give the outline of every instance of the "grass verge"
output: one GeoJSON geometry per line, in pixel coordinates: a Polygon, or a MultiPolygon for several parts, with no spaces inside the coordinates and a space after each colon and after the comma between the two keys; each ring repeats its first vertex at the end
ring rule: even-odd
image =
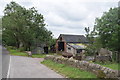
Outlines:
{"type": "Polygon", "coordinates": [[[106,63],[95,62],[95,64],[98,64],[102,66],[107,67],[114,70],[120,70],[120,63],[114,63],[110,62],[106,63]]]}
{"type": "Polygon", "coordinates": [[[56,63],[50,60],[43,60],[45,61],[41,62],[43,64],[54,70],[59,73],[65,76],[65,77],[72,78],[96,78],[96,75],[92,73],[78,69],[78,68],[71,67],[67,65],[63,64],[56,63]]]}
{"type": "MultiPolygon", "coordinates": [[[[20,56],[28,56],[28,54],[24,52],[21,52],[18,50],[9,49],[11,55],[20,56]]],[[[47,54],[34,54],[30,57],[35,58],[45,58],[47,54]]],[[[53,55],[55,53],[50,53],[47,55],[53,55]]]]}
{"type": "Polygon", "coordinates": [[[46,56],[47,55],[54,55],[54,53],[48,53],[50,54],[34,54],[33,53],[32,58],[45,58],[46,56]]]}
{"type": "Polygon", "coordinates": [[[25,52],[21,52],[17,50],[13,50],[11,49],[9,50],[11,55],[20,56],[28,56],[25,52]]]}

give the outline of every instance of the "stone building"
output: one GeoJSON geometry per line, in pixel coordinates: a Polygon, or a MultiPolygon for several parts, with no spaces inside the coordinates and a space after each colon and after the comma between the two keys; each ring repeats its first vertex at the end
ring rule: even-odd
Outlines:
{"type": "Polygon", "coordinates": [[[78,54],[85,51],[83,50],[85,49],[87,44],[88,44],[88,42],[87,38],[83,35],[72,35],[64,34],[60,34],[60,35],[57,40],[56,43],[56,51],[57,53],[62,52],[72,53],[73,55],[78,54]]]}

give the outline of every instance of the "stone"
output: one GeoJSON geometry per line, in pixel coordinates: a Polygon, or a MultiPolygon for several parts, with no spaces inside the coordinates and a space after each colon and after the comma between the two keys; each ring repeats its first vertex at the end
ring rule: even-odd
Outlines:
{"type": "Polygon", "coordinates": [[[103,71],[106,75],[108,71],[108,68],[107,68],[103,71]]]}
{"type": "Polygon", "coordinates": [[[69,65],[75,67],[79,68],[80,69],[92,72],[96,74],[98,74],[98,71],[103,71],[104,74],[105,72],[106,77],[109,78],[114,78],[118,76],[118,71],[117,70],[113,70],[109,68],[104,67],[98,64],[91,63],[87,61],[82,61],[76,60],[72,58],[66,58],[59,56],[48,55],[44,58],[47,59],[49,59],[54,61],[55,62],[69,65]]]}

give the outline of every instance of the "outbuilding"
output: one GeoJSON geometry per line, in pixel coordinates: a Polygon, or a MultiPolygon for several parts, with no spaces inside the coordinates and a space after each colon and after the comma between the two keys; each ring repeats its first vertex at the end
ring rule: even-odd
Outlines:
{"type": "Polygon", "coordinates": [[[80,53],[85,51],[86,46],[88,43],[88,42],[87,38],[83,35],[76,35],[64,34],[60,34],[60,35],[57,40],[56,43],[56,52],[59,53],[63,52],[72,53],[73,55],[80,54],[80,53]]]}

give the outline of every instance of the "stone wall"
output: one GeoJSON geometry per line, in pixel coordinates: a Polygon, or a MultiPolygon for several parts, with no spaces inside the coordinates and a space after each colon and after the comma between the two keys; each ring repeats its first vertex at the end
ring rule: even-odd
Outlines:
{"type": "Polygon", "coordinates": [[[65,58],[61,56],[58,56],[48,55],[44,58],[47,60],[51,60],[55,62],[68,65],[79,68],[80,69],[88,71],[96,74],[97,76],[101,74],[100,72],[103,72],[101,73],[105,75],[105,78],[118,78],[116,77],[120,76],[119,74],[118,76],[118,71],[117,70],[113,70],[109,68],[104,67],[98,64],[91,63],[87,61],[79,61],[72,58],[65,58]]]}

